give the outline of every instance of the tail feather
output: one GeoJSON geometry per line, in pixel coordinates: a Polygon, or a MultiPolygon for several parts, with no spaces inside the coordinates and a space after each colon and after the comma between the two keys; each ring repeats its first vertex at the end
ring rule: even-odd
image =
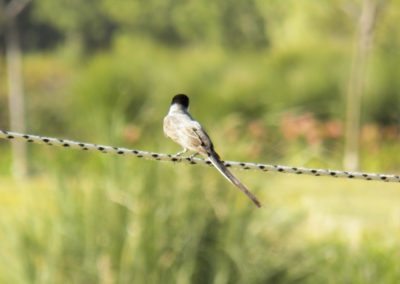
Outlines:
{"type": "Polygon", "coordinates": [[[219,172],[229,181],[238,188],[245,194],[250,198],[255,205],[260,208],[261,204],[259,200],[249,191],[247,187],[240,182],[228,169],[223,163],[220,159],[217,153],[213,152],[215,153],[210,153],[208,157],[210,161],[219,172]]]}

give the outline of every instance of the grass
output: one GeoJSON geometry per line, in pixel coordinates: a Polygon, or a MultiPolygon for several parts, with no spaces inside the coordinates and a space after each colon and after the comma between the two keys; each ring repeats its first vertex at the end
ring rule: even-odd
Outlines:
{"type": "Polygon", "coordinates": [[[88,156],[79,163],[86,170],[69,172],[59,170],[72,164],[67,153],[61,153],[59,168],[49,169],[49,174],[20,184],[4,176],[0,181],[0,226],[3,233],[0,237],[0,283],[9,283],[202,283],[377,283],[393,283],[400,275],[397,265],[399,259],[397,237],[400,224],[397,201],[400,197],[397,184],[250,172],[237,172],[238,176],[256,191],[265,205],[262,210],[257,210],[246,198],[208,167],[192,167],[105,156],[88,156]],[[97,168],[97,174],[89,173],[92,166],[97,168]]]}
{"type": "Polygon", "coordinates": [[[369,182],[353,180],[326,178],[324,177],[318,178],[306,176],[287,176],[283,177],[277,177],[277,187],[281,189],[274,193],[274,203],[283,207],[296,208],[305,211],[311,220],[316,223],[319,233],[323,233],[321,226],[331,226],[332,229],[339,228],[342,232],[346,225],[346,221],[355,223],[349,227],[357,226],[361,229],[382,231],[385,230],[398,230],[400,225],[400,213],[398,205],[398,201],[400,197],[399,185],[395,183],[369,182]],[[322,219],[319,223],[316,219],[322,219]]]}

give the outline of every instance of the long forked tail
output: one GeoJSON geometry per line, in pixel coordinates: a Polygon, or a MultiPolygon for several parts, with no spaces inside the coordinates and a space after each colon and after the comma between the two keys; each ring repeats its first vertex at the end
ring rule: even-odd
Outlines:
{"type": "Polygon", "coordinates": [[[223,163],[219,158],[218,154],[214,152],[215,153],[211,153],[208,157],[210,161],[219,172],[228,180],[250,198],[255,205],[260,208],[261,204],[259,200],[249,191],[247,187],[240,182],[231,172],[227,169],[223,163]]]}

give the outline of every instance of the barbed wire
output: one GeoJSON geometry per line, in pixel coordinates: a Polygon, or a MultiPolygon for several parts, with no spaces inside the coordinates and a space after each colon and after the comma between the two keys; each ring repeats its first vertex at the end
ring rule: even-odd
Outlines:
{"type": "MultiPolygon", "coordinates": [[[[132,155],[138,158],[143,158],[151,160],[175,162],[176,163],[211,165],[210,161],[204,159],[191,157],[185,157],[174,155],[133,149],[81,142],[65,139],[54,138],[42,136],[26,134],[2,130],[0,130],[0,138],[8,140],[19,140],[31,143],[41,144],[49,146],[55,146],[70,149],[76,149],[86,151],[94,151],[119,155],[132,155]]],[[[274,165],[249,162],[224,161],[225,166],[245,170],[257,170],[263,172],[273,172],[299,174],[318,176],[328,176],[338,178],[342,178],[380,181],[389,182],[400,182],[400,175],[374,173],[354,172],[326,169],[316,169],[301,167],[296,167],[280,165],[274,165]]]]}

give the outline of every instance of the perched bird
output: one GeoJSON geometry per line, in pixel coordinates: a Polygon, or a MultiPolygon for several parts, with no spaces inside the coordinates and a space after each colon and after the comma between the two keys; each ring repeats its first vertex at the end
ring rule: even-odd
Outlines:
{"type": "Polygon", "coordinates": [[[189,150],[195,153],[192,157],[199,153],[208,159],[219,172],[234,185],[237,187],[251,199],[257,207],[261,207],[261,204],[257,198],[227,169],[214,149],[213,143],[208,135],[199,122],[198,122],[192,118],[188,111],[189,103],[189,98],[183,94],[179,94],[173,97],[168,113],[164,119],[163,129],[165,135],[183,147],[183,151],[176,154],[179,155],[185,153],[189,150]]]}

